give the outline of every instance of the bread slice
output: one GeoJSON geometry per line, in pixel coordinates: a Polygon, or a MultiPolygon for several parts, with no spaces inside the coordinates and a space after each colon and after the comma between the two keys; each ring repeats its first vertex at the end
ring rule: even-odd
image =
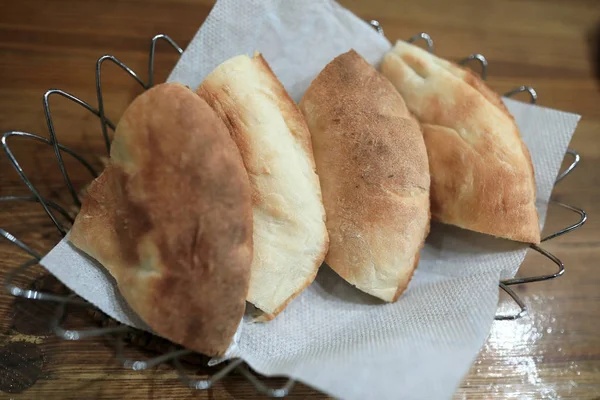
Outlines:
{"type": "Polygon", "coordinates": [[[222,355],[228,347],[244,313],[252,255],[252,223],[250,187],[240,155],[225,126],[210,107],[191,90],[179,84],[161,84],[149,90],[135,99],[122,116],[115,133],[109,164],[100,177],[91,184],[68,238],[77,247],[104,265],[116,280],[119,289],[130,306],[156,333],[188,348],[209,355],[222,355]]]}
{"type": "Polygon", "coordinates": [[[514,120],[498,95],[491,90],[472,72],[435,56],[420,48],[399,40],[395,46],[384,58],[381,72],[388,77],[404,98],[408,107],[421,122],[428,153],[432,180],[431,189],[432,218],[467,229],[513,240],[531,243],[540,243],[539,219],[535,205],[536,193],[533,165],[527,148],[521,139],[519,131],[514,120]]]}
{"type": "Polygon", "coordinates": [[[259,319],[272,319],[296,296],[313,281],[328,249],[328,238],[318,177],[316,173],[309,131],[305,121],[298,108],[262,57],[257,54],[253,58],[243,55],[235,57],[218,66],[198,88],[198,94],[210,104],[226,124],[241,153],[251,183],[254,221],[254,251],[248,300],[264,313],[259,319]]]}
{"type": "Polygon", "coordinates": [[[429,230],[429,191],[430,181],[426,150],[418,123],[411,115],[400,96],[391,83],[353,50],[336,58],[325,67],[311,84],[300,103],[300,108],[306,117],[312,138],[317,170],[320,176],[331,246],[326,261],[341,277],[361,290],[388,302],[395,301],[407,286],[418,263],[420,251],[429,230]]]}

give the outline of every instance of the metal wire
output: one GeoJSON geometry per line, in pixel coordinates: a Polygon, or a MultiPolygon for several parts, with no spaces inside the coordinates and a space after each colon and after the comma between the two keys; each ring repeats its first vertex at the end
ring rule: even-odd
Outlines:
{"type": "Polygon", "coordinates": [[[101,76],[102,66],[104,62],[109,61],[121,68],[131,76],[145,89],[147,88],[146,84],[141,79],[134,71],[115,57],[111,55],[104,55],[97,60],[96,67],[96,87],[98,106],[100,120],[102,133],[107,151],[108,154],[110,154],[111,141],[107,131],[107,125],[114,131],[114,125],[106,118],[105,114],[101,81],[101,76]]]}
{"type": "Polygon", "coordinates": [[[0,236],[12,243],[26,252],[31,256],[40,261],[41,257],[37,252],[36,252],[31,249],[24,243],[9,232],[1,228],[0,229],[0,236]]]}
{"type": "Polygon", "coordinates": [[[173,359],[173,362],[178,372],[179,379],[190,388],[198,390],[205,390],[210,388],[217,382],[226,376],[232,371],[245,362],[240,358],[230,360],[225,367],[224,367],[218,372],[214,374],[208,379],[198,379],[200,380],[191,379],[188,374],[184,370],[180,362],[178,357],[173,359]]]}
{"type": "MultiPolygon", "coordinates": [[[[73,157],[89,171],[94,179],[99,175],[92,166],[82,157],[72,150],[60,144],[56,136],[49,102],[51,95],[57,95],[65,98],[86,109],[100,119],[102,128],[102,134],[109,152],[110,150],[110,141],[108,136],[107,127],[114,131],[115,125],[105,116],[102,97],[101,70],[102,64],[107,60],[114,63],[127,72],[139,83],[145,88],[149,87],[127,66],[112,56],[106,55],[99,58],[96,64],[96,86],[99,105],[97,110],[89,104],[73,95],[61,90],[55,89],[49,90],[44,94],[43,103],[50,139],[26,132],[12,131],[4,133],[1,140],[2,147],[12,165],[34,197],[10,196],[0,197],[0,201],[13,201],[20,200],[29,202],[34,201],[40,203],[46,213],[62,236],[66,236],[67,230],[58,220],[51,210],[56,210],[65,217],[71,225],[73,220],[64,209],[51,201],[44,199],[25,173],[9,147],[8,138],[15,136],[33,140],[53,146],[58,163],[66,185],[76,206],[80,206],[78,195],[72,184],[65,167],[61,152],[65,152],[73,157]]],[[[13,285],[6,289],[11,293],[27,293],[30,298],[71,303],[70,299],[50,293],[44,293],[40,291],[26,291],[13,285]]],[[[0,228],[0,236],[22,249],[35,258],[41,260],[41,256],[34,251],[27,245],[9,232],[0,228]]],[[[170,44],[181,54],[181,48],[167,35],[159,34],[152,39],[149,60],[149,71],[154,72],[153,64],[155,57],[155,47],[157,40],[163,40],[170,44]]],[[[22,272],[27,268],[22,268],[15,270],[22,272]]],[[[15,275],[9,274],[11,282],[15,275]]]]}
{"type": "Polygon", "coordinates": [[[553,279],[563,275],[565,270],[564,265],[561,260],[546,250],[545,250],[537,245],[531,243],[530,248],[545,256],[546,257],[556,264],[558,268],[557,272],[552,274],[521,278],[514,278],[501,281],[501,283],[507,286],[511,285],[543,281],[553,279]]]}
{"type": "Polygon", "coordinates": [[[545,242],[547,241],[563,235],[580,227],[587,221],[587,213],[582,209],[563,203],[556,201],[551,201],[555,204],[572,211],[578,214],[580,218],[577,222],[558,231],[547,236],[542,239],[541,242],[545,242]]]}
{"type": "MultiPolygon", "coordinates": [[[[17,246],[23,250],[36,259],[40,261],[41,256],[27,245],[21,241],[9,232],[5,230],[0,228],[0,236],[17,246]]],[[[39,199],[33,196],[5,196],[0,198],[0,202],[39,202],[39,199]]],[[[71,223],[73,222],[72,217],[61,207],[57,204],[51,201],[45,200],[46,206],[57,211],[66,219],[71,223]]]]}
{"type": "Polygon", "coordinates": [[[76,299],[71,296],[64,296],[27,289],[20,288],[13,283],[16,278],[20,276],[30,268],[39,264],[39,256],[34,259],[26,262],[20,266],[8,272],[5,277],[4,282],[5,290],[10,294],[17,297],[21,297],[34,300],[39,300],[59,302],[64,304],[67,303],[89,306],[89,303],[83,300],[76,299]]]}
{"type": "Polygon", "coordinates": [[[159,40],[163,40],[170,44],[179,54],[183,54],[183,49],[169,37],[163,34],[156,34],[151,41],[148,71],[148,81],[147,88],[150,88],[154,86],[154,66],[155,50],[156,44],[159,40]]]}
{"type": "Polygon", "coordinates": [[[495,320],[503,321],[508,320],[516,320],[524,316],[527,312],[527,308],[525,304],[515,292],[508,286],[500,281],[499,287],[509,295],[515,303],[519,306],[520,310],[517,314],[504,314],[495,316],[495,320]]]}
{"type": "Polygon", "coordinates": [[[9,160],[21,179],[26,185],[30,191],[41,205],[46,213],[50,218],[62,236],[66,235],[66,230],[58,221],[52,212],[50,211],[49,202],[42,198],[39,192],[31,182],[16,159],[9,147],[8,142],[8,137],[17,136],[35,140],[50,145],[56,145],[60,151],[64,151],[73,157],[91,171],[95,172],[89,163],[75,152],[55,141],[54,142],[46,138],[29,133],[16,131],[11,131],[5,133],[2,137],[1,144],[9,160]]]}
{"type": "Polygon", "coordinates": [[[371,20],[370,23],[370,24],[380,35],[384,35],[384,32],[382,27],[379,22],[380,21],[375,20],[371,20]]]}
{"type": "MultiPolygon", "coordinates": [[[[65,98],[83,107],[95,115],[100,116],[99,112],[91,107],[90,105],[76,97],[64,91],[57,89],[51,89],[44,94],[43,101],[44,111],[50,137],[50,142],[53,146],[58,163],[66,185],[77,207],[82,206],[77,193],[72,184],[62,158],[61,149],[57,140],[50,109],[49,100],[51,95],[57,95],[65,98]]],[[[82,163],[86,166],[95,179],[98,175],[91,165],[87,164],[83,158],[81,158],[82,163]]]]}
{"type": "Polygon", "coordinates": [[[466,58],[460,61],[459,60],[459,64],[464,66],[474,60],[476,60],[480,63],[481,67],[481,73],[480,71],[481,79],[485,81],[487,79],[487,75],[488,61],[482,54],[476,53],[470,55],[466,58]]]}
{"type": "Polygon", "coordinates": [[[119,337],[115,339],[116,355],[117,360],[126,368],[138,371],[147,369],[175,359],[177,359],[186,355],[193,354],[193,351],[185,349],[172,350],[169,352],[153,358],[145,360],[131,360],[124,357],[123,352],[123,337],[119,337]]]}
{"type": "Polygon", "coordinates": [[[422,32],[416,35],[415,35],[408,39],[407,43],[413,43],[419,40],[424,40],[426,43],[428,52],[433,54],[434,50],[434,42],[428,33],[422,32]]]}
{"type": "Polygon", "coordinates": [[[533,87],[527,86],[521,86],[516,89],[508,92],[504,94],[504,97],[512,97],[517,94],[524,92],[528,92],[530,96],[530,103],[532,104],[536,104],[538,98],[537,93],[533,87]]]}
{"type": "MultiPolygon", "coordinates": [[[[101,76],[102,66],[107,61],[113,63],[130,75],[146,90],[154,85],[154,67],[156,43],[160,40],[165,40],[180,54],[184,51],[168,36],[160,34],[151,39],[148,68],[148,83],[144,82],[132,69],[112,55],[106,55],[99,58],[96,64],[96,84],[98,107],[97,109],[69,93],[56,89],[46,92],[43,101],[50,139],[24,132],[13,131],[5,133],[2,137],[2,146],[9,160],[33,196],[10,196],[0,197],[0,202],[17,201],[38,202],[61,234],[66,235],[66,229],[58,220],[51,210],[58,212],[72,225],[73,219],[66,210],[54,202],[44,199],[28,178],[10,149],[8,143],[8,137],[17,136],[53,146],[55,155],[68,190],[76,207],[81,204],[77,192],[73,186],[62,158],[62,152],[69,154],[82,164],[95,177],[99,176],[92,166],[82,157],[68,148],[60,144],[56,136],[49,104],[50,96],[61,96],[81,106],[99,118],[106,150],[110,153],[110,140],[108,129],[115,131],[115,125],[106,117],[104,107],[101,76]]],[[[55,334],[67,340],[77,340],[107,334],[120,334],[136,330],[124,325],[120,325],[99,329],[77,330],[64,329],[61,325],[65,315],[67,303],[93,308],[91,304],[72,295],[66,296],[19,288],[13,282],[29,268],[39,263],[40,255],[7,231],[0,229],[0,235],[35,258],[7,273],[4,283],[5,289],[12,295],[37,300],[60,302],[53,324],[55,334]]],[[[172,361],[180,378],[188,387],[199,390],[208,389],[232,371],[237,370],[261,393],[271,397],[285,397],[291,390],[295,381],[290,378],[282,388],[269,388],[256,377],[245,365],[242,359],[231,359],[228,364],[208,379],[193,379],[183,369],[180,358],[193,352],[183,349],[176,349],[165,354],[145,360],[128,360],[123,355],[123,342],[120,335],[115,342],[117,359],[127,368],[138,370],[148,369],[168,361],[172,361]]],[[[557,272],[546,275],[504,280],[498,284],[516,303],[521,310],[515,315],[497,315],[496,320],[516,320],[527,312],[526,305],[509,286],[540,281],[556,278],[564,273],[564,265],[557,257],[538,246],[531,244],[531,248],[552,261],[558,268],[557,272]]],[[[573,206],[556,202],[559,205],[579,214],[580,218],[578,222],[549,235],[542,240],[544,242],[566,234],[582,226],[587,218],[585,211],[573,206]]],[[[473,54],[460,62],[462,66],[476,59],[481,65],[481,77],[485,80],[487,76],[488,61],[480,54],[473,54]]],[[[556,178],[557,184],[574,170],[580,160],[579,154],[569,148],[568,152],[574,159],[571,165],[556,178]]],[[[531,103],[536,103],[537,94],[532,87],[522,86],[504,95],[508,97],[524,92],[529,92],[531,103]]],[[[426,32],[411,37],[408,41],[412,43],[418,40],[425,40],[429,53],[433,53],[434,42],[426,32]]],[[[377,20],[369,23],[382,35],[383,29],[377,20]]]]}
{"type": "Polygon", "coordinates": [[[567,175],[571,173],[574,168],[576,168],[579,163],[581,158],[580,157],[579,153],[572,149],[568,149],[566,153],[570,155],[574,158],[572,162],[566,170],[559,174],[555,181],[555,185],[557,184],[564,179],[567,175]]]}
{"type": "Polygon", "coordinates": [[[81,330],[70,330],[62,328],[61,323],[65,316],[65,312],[67,304],[78,304],[88,306],[88,302],[83,301],[80,303],[77,302],[75,293],[65,297],[70,301],[61,301],[60,305],[57,309],[55,317],[52,321],[51,326],[56,335],[65,340],[79,340],[87,338],[101,336],[107,334],[124,332],[132,330],[131,327],[124,325],[120,325],[104,328],[96,328],[81,330]]]}
{"type": "MultiPolygon", "coordinates": [[[[552,261],[558,267],[557,272],[551,274],[521,278],[515,278],[502,281],[501,284],[506,286],[518,284],[530,283],[544,281],[556,278],[564,274],[565,268],[563,262],[551,253],[536,245],[532,244],[530,248],[536,251],[552,261]]],[[[554,239],[581,227],[587,220],[587,214],[584,210],[577,207],[560,202],[551,200],[551,202],[576,213],[580,216],[579,220],[575,223],[559,230],[541,239],[541,243],[554,239]]],[[[571,173],[576,167],[580,160],[580,156],[576,151],[569,149],[568,153],[574,157],[574,160],[565,171],[561,173],[555,181],[555,185],[571,173]]],[[[515,296],[511,295],[516,302],[515,296]]]]}
{"type": "MultiPolygon", "coordinates": [[[[39,199],[33,196],[5,196],[0,198],[0,202],[13,202],[11,201],[20,202],[39,202],[39,199]]],[[[72,224],[75,220],[69,214],[66,210],[56,203],[48,200],[44,199],[45,202],[48,207],[55,210],[61,214],[68,222],[72,224]]]]}
{"type": "Polygon", "coordinates": [[[259,379],[248,369],[246,365],[241,365],[237,370],[249,381],[254,385],[258,392],[267,396],[277,398],[281,398],[287,396],[294,386],[296,382],[292,379],[288,379],[286,383],[280,388],[271,388],[267,386],[259,379]]]}

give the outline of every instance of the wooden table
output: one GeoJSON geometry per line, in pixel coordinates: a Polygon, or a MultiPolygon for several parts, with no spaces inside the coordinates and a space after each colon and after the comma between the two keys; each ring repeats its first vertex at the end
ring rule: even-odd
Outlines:
{"type": "MultiPolygon", "coordinates": [[[[341,2],[364,19],[379,19],[389,38],[407,38],[423,30],[435,37],[437,54],[454,60],[475,52],[483,52],[489,61],[489,84],[501,94],[524,83],[536,87],[540,104],[584,115],[571,144],[583,157],[579,169],[555,189],[554,197],[586,209],[592,217],[583,228],[546,246],[565,261],[567,271],[564,277],[550,282],[533,284],[516,288],[530,309],[529,315],[515,322],[495,322],[489,339],[454,397],[458,398],[563,398],[584,399],[600,398],[600,275],[596,268],[600,250],[600,174],[600,92],[594,77],[591,48],[600,46],[593,36],[600,21],[600,8],[595,1],[575,0],[480,1],[476,0],[392,2],[381,0],[346,0],[341,2]]],[[[42,105],[42,93],[49,88],[60,87],[96,105],[93,72],[97,56],[112,53],[137,71],[145,71],[150,37],[157,33],[166,33],[185,47],[209,11],[213,2],[205,0],[85,0],[0,0],[0,132],[14,129],[47,135],[42,105]]],[[[141,373],[126,371],[115,362],[110,341],[100,339],[66,343],[49,335],[48,321],[52,306],[17,301],[3,294],[0,301],[0,398],[22,399],[155,398],[259,398],[241,376],[233,376],[207,392],[193,392],[179,383],[171,369],[164,366],[141,373]]],[[[94,160],[99,167],[102,143],[96,118],[60,99],[51,104],[59,140],[94,160]]],[[[0,204],[0,224],[43,254],[60,238],[38,205],[12,205],[0,204]]],[[[69,205],[50,147],[14,140],[15,151],[32,180],[45,195],[69,205]]],[[[104,76],[106,113],[116,121],[125,107],[141,91],[135,82],[109,66],[104,76]]],[[[0,157],[0,195],[29,194],[2,153],[0,157]]],[[[0,245],[0,275],[23,262],[27,257],[3,240],[0,245]]],[[[157,81],[165,78],[178,56],[162,43],[157,52],[157,81]]],[[[546,233],[574,220],[572,213],[551,207],[546,233]]],[[[532,254],[521,269],[524,274],[548,271],[543,259],[532,254]]],[[[79,188],[89,178],[84,170],[69,161],[70,175],[79,188]]],[[[294,391],[291,398],[322,398],[326,397],[300,384],[294,391]]],[[[76,327],[91,323],[88,315],[74,310],[69,323],[76,327]]],[[[196,368],[200,376],[211,372],[205,368],[196,368]]],[[[134,355],[145,353],[133,348],[134,355]]]]}

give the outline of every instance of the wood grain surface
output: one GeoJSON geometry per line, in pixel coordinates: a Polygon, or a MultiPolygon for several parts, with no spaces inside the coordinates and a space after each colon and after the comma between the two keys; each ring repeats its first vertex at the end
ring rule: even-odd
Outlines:
{"type": "MultiPolygon", "coordinates": [[[[585,208],[590,215],[588,223],[578,231],[547,244],[547,248],[565,261],[566,274],[557,280],[515,288],[530,308],[527,316],[517,321],[496,322],[482,351],[456,393],[455,399],[567,399],[600,399],[600,276],[597,265],[600,254],[600,99],[597,59],[599,55],[600,7],[595,0],[523,0],[519,1],[429,0],[398,2],[379,0],[345,0],[341,3],[365,19],[379,19],[389,39],[406,38],[424,30],[434,37],[437,54],[456,60],[474,52],[483,52],[489,61],[488,79],[490,86],[501,94],[522,84],[533,85],[539,94],[539,104],[583,115],[571,145],[583,157],[579,168],[555,188],[554,198],[585,208]]],[[[17,129],[48,136],[42,105],[42,94],[49,88],[62,88],[95,105],[94,60],[106,53],[113,54],[145,77],[150,37],[157,33],[167,33],[182,46],[187,45],[213,5],[209,0],[18,0],[0,0],[0,132],[17,129]]],[[[261,398],[241,376],[233,375],[206,392],[195,392],[182,385],[169,365],[142,372],[127,371],[116,363],[111,339],[93,339],[77,342],[61,341],[50,334],[49,322],[55,306],[19,300],[0,294],[0,398],[29,399],[184,399],[238,399],[261,398]]],[[[98,119],[61,98],[51,102],[57,133],[62,143],[75,149],[100,167],[103,150],[98,119]]],[[[43,255],[60,237],[38,204],[19,205],[0,202],[0,224],[43,255]]],[[[63,204],[71,204],[49,147],[15,138],[12,146],[26,173],[44,195],[63,204]]],[[[103,78],[107,116],[116,121],[129,102],[141,91],[137,84],[116,68],[108,66],[103,78]]],[[[0,196],[29,194],[2,152],[0,156],[0,196]]],[[[27,259],[17,248],[2,240],[0,244],[0,277],[27,259]]],[[[165,44],[159,44],[157,58],[157,82],[164,79],[177,60],[177,54],[165,44]]],[[[575,220],[574,215],[557,207],[550,209],[546,229],[548,233],[575,220]]],[[[540,256],[529,255],[520,272],[524,275],[542,273],[551,268],[540,256]]],[[[67,322],[69,326],[82,327],[95,322],[84,310],[71,309],[67,322]]],[[[67,168],[78,189],[90,179],[86,171],[68,158],[67,168]]],[[[298,384],[290,398],[327,398],[310,388],[298,384]]],[[[130,345],[127,352],[133,356],[147,356],[149,352],[130,345]]],[[[215,371],[192,365],[190,369],[201,377],[215,371]]],[[[24,285],[43,274],[39,268],[28,275],[24,285]]],[[[500,308],[514,307],[508,300],[502,299],[500,308]]]]}

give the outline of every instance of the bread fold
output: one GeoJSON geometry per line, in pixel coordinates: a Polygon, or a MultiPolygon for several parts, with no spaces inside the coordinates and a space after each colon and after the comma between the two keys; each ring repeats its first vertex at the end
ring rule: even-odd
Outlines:
{"type": "Polygon", "coordinates": [[[247,300],[263,312],[257,319],[266,320],[272,319],[287,306],[289,302],[313,281],[328,249],[328,238],[325,222],[325,214],[318,177],[316,173],[309,131],[303,116],[280,82],[275,76],[261,55],[257,54],[253,58],[243,55],[232,58],[217,67],[198,88],[197,93],[210,104],[227,126],[240,151],[251,183],[254,221],[254,256],[251,269],[250,287],[247,300]]]}
{"type": "Polygon", "coordinates": [[[353,50],[337,57],[325,67],[311,84],[300,102],[300,108],[305,116],[311,133],[317,169],[320,177],[330,242],[326,263],[344,279],[361,290],[388,302],[395,301],[407,286],[418,263],[420,250],[429,231],[429,190],[430,182],[426,150],[419,126],[406,107],[402,98],[391,83],[353,50]]]}
{"type": "Polygon", "coordinates": [[[540,243],[539,217],[535,206],[536,192],[533,167],[528,149],[522,140],[515,121],[498,95],[486,86],[476,74],[431,54],[420,48],[399,40],[394,47],[384,58],[381,71],[394,85],[403,97],[410,111],[414,113],[421,123],[428,154],[431,174],[431,206],[433,219],[463,228],[512,240],[533,243],[540,243]]]}
{"type": "Polygon", "coordinates": [[[252,255],[252,223],[250,187],[240,155],[225,126],[208,105],[192,91],[180,84],[161,84],[147,91],[134,100],[124,113],[116,129],[109,164],[99,178],[92,182],[70,233],[70,242],[105,266],[116,280],[120,291],[129,305],[156,333],[188,348],[209,355],[222,355],[228,347],[244,313],[252,255]]]}

